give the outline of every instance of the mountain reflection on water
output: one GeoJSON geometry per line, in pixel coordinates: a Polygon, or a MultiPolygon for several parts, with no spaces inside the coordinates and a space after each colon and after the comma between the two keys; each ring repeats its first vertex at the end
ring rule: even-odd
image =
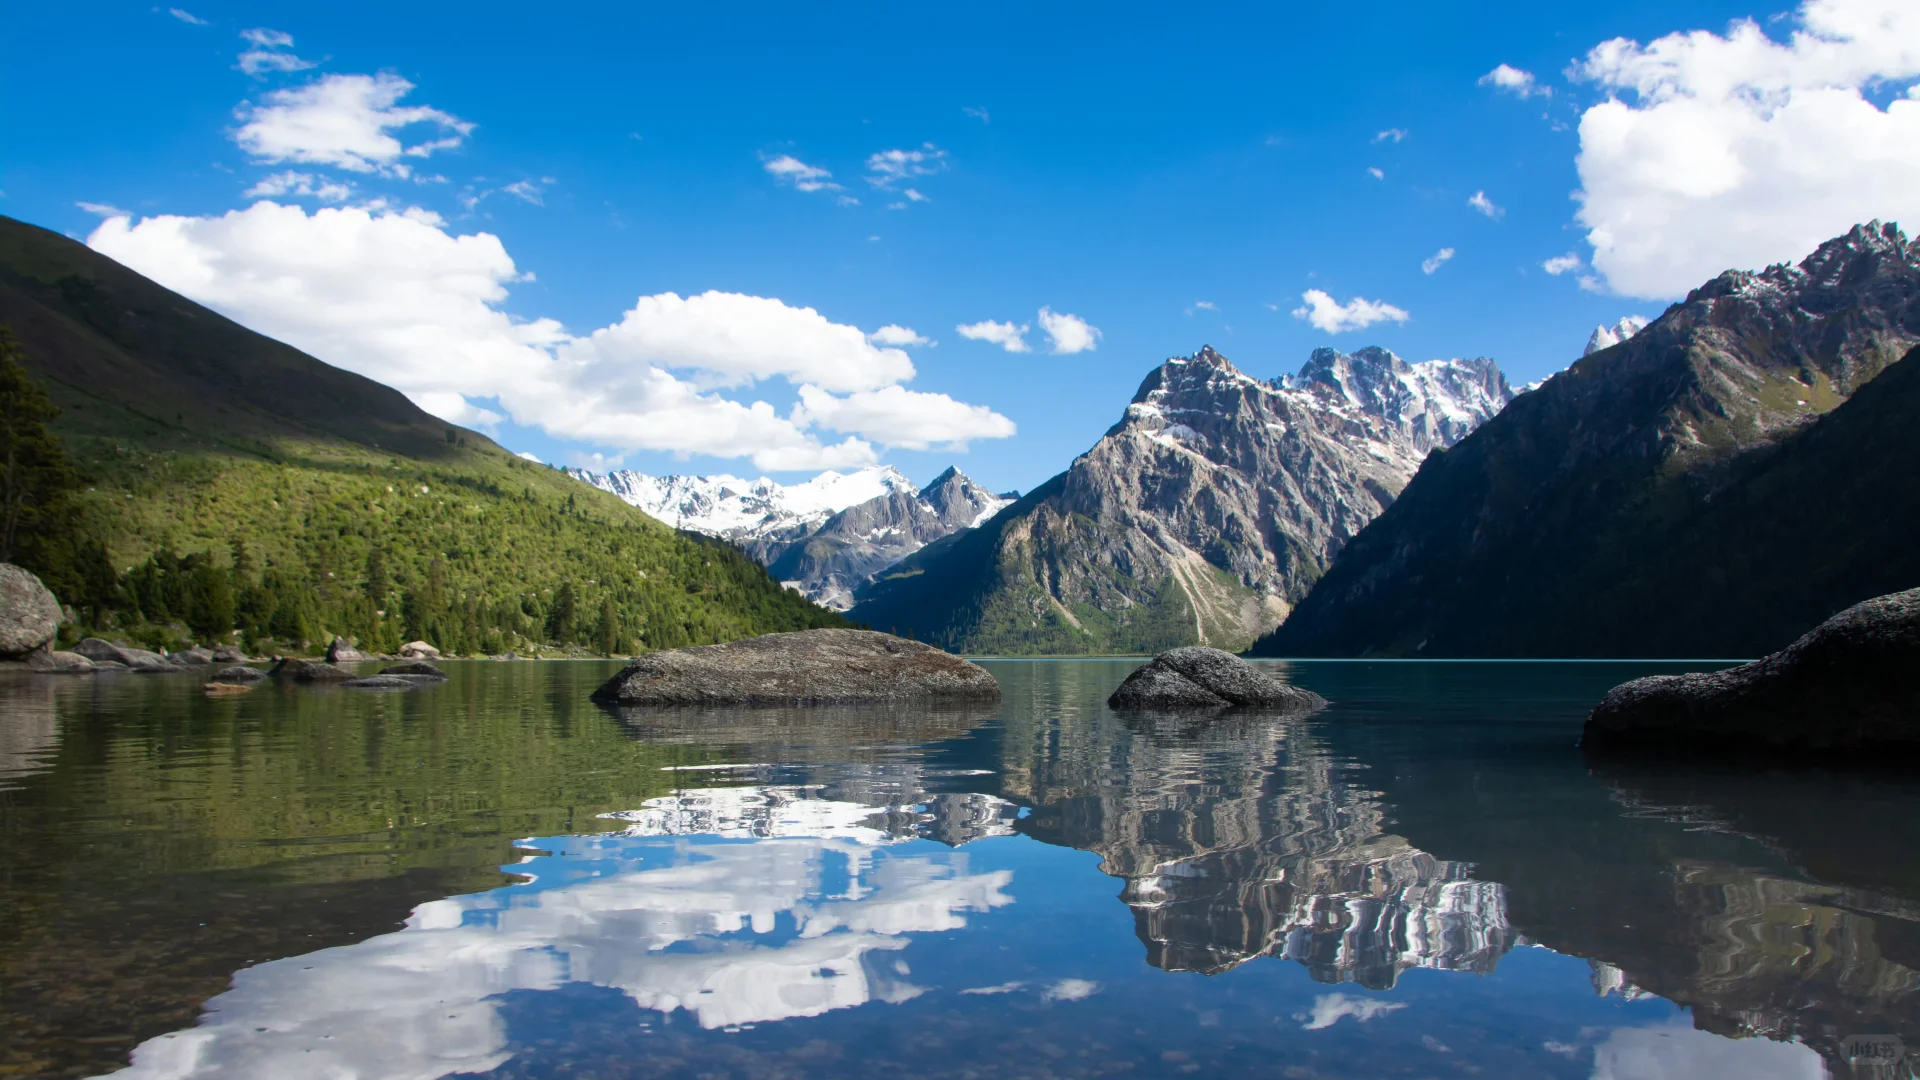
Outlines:
{"type": "Polygon", "coordinates": [[[1297,664],[1290,674],[1336,703],[1307,721],[1118,716],[1101,704],[1126,662],[995,663],[1006,696],[998,710],[605,711],[584,698],[604,672],[594,665],[456,665],[452,683],[425,693],[377,697],[276,687],[216,703],[167,678],[0,685],[0,905],[16,916],[0,925],[0,1076],[250,1077],[1171,1075],[1280,1072],[1292,1076],[1912,1077],[1913,1062],[1870,1067],[1847,1061],[1848,1036],[1886,1034],[1920,1045],[1920,813],[1914,783],[1894,777],[1590,768],[1570,743],[1586,704],[1640,666],[1297,664]]]}

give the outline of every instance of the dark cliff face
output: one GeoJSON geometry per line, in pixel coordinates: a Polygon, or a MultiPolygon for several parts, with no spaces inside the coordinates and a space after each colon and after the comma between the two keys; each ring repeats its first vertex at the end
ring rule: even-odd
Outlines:
{"type": "Polygon", "coordinates": [[[1799,265],[1722,274],[1627,341],[1585,357],[1444,453],[1431,456],[1396,504],[1357,538],[1278,632],[1255,647],[1266,655],[1583,656],[1757,655],[1783,645],[1809,626],[1862,598],[1920,584],[1920,561],[1906,541],[1920,517],[1920,490],[1913,482],[1914,441],[1900,432],[1916,401],[1908,350],[1920,343],[1920,246],[1877,222],[1829,242],[1799,265]]]}
{"type": "Polygon", "coordinates": [[[863,594],[851,617],[878,627],[914,628],[927,639],[961,650],[1030,653],[1157,651],[1185,643],[1240,649],[1280,620],[1341,547],[1388,504],[1431,449],[1453,443],[1513,396],[1491,360],[1408,363],[1381,349],[1365,349],[1350,356],[1321,349],[1297,375],[1265,382],[1248,376],[1210,347],[1190,357],[1170,359],[1149,373],[1118,423],[1066,470],[971,536],[930,548],[888,572],[863,594]]]}

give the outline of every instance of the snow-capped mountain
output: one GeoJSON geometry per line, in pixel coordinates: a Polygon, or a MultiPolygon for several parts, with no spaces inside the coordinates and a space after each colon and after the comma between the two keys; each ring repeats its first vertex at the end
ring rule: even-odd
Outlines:
{"type": "Polygon", "coordinates": [[[1589,338],[1582,354],[1583,357],[1619,344],[1633,337],[1649,325],[1649,319],[1636,315],[1627,315],[1611,326],[1596,326],[1589,338]]]}
{"type": "Polygon", "coordinates": [[[600,475],[583,469],[566,469],[571,476],[610,492],[672,527],[719,537],[741,544],[785,534],[796,526],[818,525],[839,511],[887,495],[917,491],[911,481],[892,466],[872,466],[847,473],[828,471],[802,483],[783,485],[765,477],[750,481],[729,475],[656,477],[625,469],[600,475]]]}
{"type": "Polygon", "coordinates": [[[864,592],[853,616],[877,627],[912,627],[924,639],[963,651],[1075,652],[1150,651],[1195,641],[1238,649],[1278,623],[1345,544],[1386,507],[1434,449],[1452,445],[1511,401],[1513,392],[1491,359],[1440,360],[1412,365],[1384,349],[1316,350],[1297,374],[1267,381],[1248,376],[1209,347],[1190,357],[1170,359],[1149,373],[1119,423],[1066,470],[979,530],[907,560],[864,592]]]}
{"type": "Polygon", "coordinates": [[[579,469],[566,470],[573,477],[612,493],[673,527],[719,537],[742,547],[786,585],[827,606],[843,610],[851,605],[853,592],[875,574],[931,542],[986,521],[1013,500],[985,490],[951,467],[922,490],[892,466],[874,466],[847,473],[828,471],[800,484],[783,485],[764,477],[750,481],[730,476],[651,476],[627,470],[601,474],[579,469]]]}

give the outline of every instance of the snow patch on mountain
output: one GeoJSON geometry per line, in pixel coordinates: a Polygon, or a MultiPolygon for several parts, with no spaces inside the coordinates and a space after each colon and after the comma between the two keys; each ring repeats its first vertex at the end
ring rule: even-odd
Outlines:
{"type": "Polygon", "coordinates": [[[1589,338],[1582,354],[1583,357],[1619,344],[1633,337],[1650,324],[1649,319],[1636,315],[1627,315],[1611,326],[1596,326],[1589,338]]]}
{"type": "Polygon", "coordinates": [[[915,484],[892,466],[873,466],[850,472],[827,471],[807,481],[786,486],[763,476],[751,481],[729,475],[656,477],[626,469],[603,474],[580,469],[567,469],[570,476],[610,492],[670,526],[743,543],[785,532],[797,526],[818,525],[842,510],[891,494],[916,492],[915,484]]]}

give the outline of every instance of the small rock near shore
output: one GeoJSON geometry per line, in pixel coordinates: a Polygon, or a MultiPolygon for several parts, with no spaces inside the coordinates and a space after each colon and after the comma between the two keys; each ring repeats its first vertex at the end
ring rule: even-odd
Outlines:
{"type": "Polygon", "coordinates": [[[427,660],[439,659],[441,655],[440,651],[434,646],[422,640],[416,640],[403,645],[399,651],[399,655],[404,659],[427,660]]]}
{"type": "Polygon", "coordinates": [[[1240,707],[1296,713],[1310,712],[1326,705],[1321,695],[1294,687],[1262,671],[1259,667],[1222,650],[1196,646],[1169,650],[1134,671],[1108,699],[1109,707],[1119,710],[1209,709],[1240,707]]]}
{"type": "Polygon", "coordinates": [[[290,678],[299,682],[338,682],[354,679],[354,673],[325,663],[320,663],[294,658],[287,658],[278,662],[269,674],[276,677],[290,678]]]}
{"type": "Polygon", "coordinates": [[[99,664],[106,662],[117,663],[137,672],[168,672],[184,670],[181,666],[173,663],[159,653],[130,647],[119,646],[101,639],[91,637],[82,640],[71,650],[99,664]]]}
{"type": "Polygon", "coordinates": [[[0,563],[0,657],[17,659],[44,648],[54,639],[64,616],[59,602],[35,574],[9,563],[0,563]]]}
{"type": "Polygon", "coordinates": [[[25,661],[34,672],[53,674],[87,674],[99,670],[92,660],[76,652],[40,650],[27,654],[25,661]]]}
{"type": "Polygon", "coordinates": [[[326,659],[328,663],[350,663],[363,662],[372,658],[360,651],[343,638],[336,636],[331,642],[326,653],[326,659]]]}
{"type": "Polygon", "coordinates": [[[1710,752],[1717,757],[1846,752],[1920,752],[1920,588],[1863,601],[1830,618],[1782,650],[1757,661],[1718,672],[1646,677],[1613,688],[1590,714],[1583,730],[1582,747],[1596,753],[1710,752]]]}
{"type": "Polygon", "coordinates": [[[264,681],[268,678],[267,673],[259,669],[241,665],[234,665],[221,668],[212,674],[211,681],[222,683],[252,684],[264,681]]]}
{"type": "Polygon", "coordinates": [[[724,644],[660,652],[637,658],[594,693],[595,700],[626,705],[775,705],[907,701],[929,702],[998,700],[998,684],[987,670],[932,646],[876,632],[845,629],[816,629],[760,636],[724,644]]]}

